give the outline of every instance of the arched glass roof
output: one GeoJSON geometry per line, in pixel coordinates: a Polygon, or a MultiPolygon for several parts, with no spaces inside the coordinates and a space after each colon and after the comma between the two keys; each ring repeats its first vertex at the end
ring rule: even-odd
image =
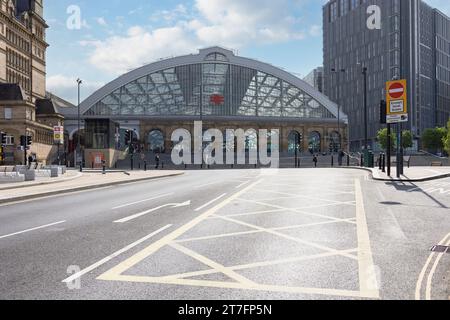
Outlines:
{"type": "MultiPolygon", "coordinates": [[[[123,76],[95,93],[82,104],[84,116],[119,117],[172,117],[197,116],[201,114],[205,117],[238,117],[242,118],[263,117],[313,119],[336,119],[336,105],[320,93],[299,79],[277,68],[253,60],[236,57],[232,52],[218,48],[201,50],[200,55],[177,58],[144,67],[123,76]]],[[[341,113],[342,120],[347,117],[341,113]]]]}

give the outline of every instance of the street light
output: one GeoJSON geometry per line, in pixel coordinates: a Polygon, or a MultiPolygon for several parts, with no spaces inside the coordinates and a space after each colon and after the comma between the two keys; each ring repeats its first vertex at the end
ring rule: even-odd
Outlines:
{"type": "Polygon", "coordinates": [[[368,128],[367,109],[367,73],[368,69],[367,67],[363,67],[362,69],[362,73],[364,77],[364,128],[365,132],[364,141],[365,150],[368,151],[368,128]]]}
{"type": "Polygon", "coordinates": [[[81,136],[80,119],[80,89],[82,82],[82,80],[78,78],[76,81],[77,82],[78,90],[78,124],[77,151],[76,157],[79,162],[80,173],[83,169],[82,166],[82,157],[80,156],[81,152],[80,143],[81,145],[80,134],[81,136]]]}
{"type": "Polygon", "coordinates": [[[341,133],[340,128],[340,110],[341,106],[339,102],[340,96],[340,81],[339,76],[341,73],[344,74],[346,73],[346,69],[340,69],[339,71],[332,67],[331,72],[338,75],[337,94],[337,98],[338,114],[337,116],[338,126],[339,144],[339,148],[342,149],[341,145],[342,143],[341,133]]]}

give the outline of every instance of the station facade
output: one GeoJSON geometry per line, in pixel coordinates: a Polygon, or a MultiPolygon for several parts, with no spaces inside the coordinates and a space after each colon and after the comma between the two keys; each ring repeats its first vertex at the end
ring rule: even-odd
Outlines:
{"type": "MultiPolygon", "coordinates": [[[[238,56],[231,51],[218,47],[202,49],[198,54],[178,57],[159,61],[134,70],[112,81],[83,101],[80,105],[82,145],[84,157],[89,161],[93,154],[101,153],[109,165],[113,165],[120,153],[129,143],[129,137],[140,146],[141,152],[171,152],[173,145],[171,137],[173,131],[182,128],[193,133],[194,121],[202,120],[204,130],[211,129],[255,129],[280,129],[280,153],[294,153],[296,148],[301,152],[329,152],[347,148],[347,116],[338,110],[338,106],[316,89],[297,77],[277,67],[251,59],[238,56]]],[[[69,133],[71,152],[75,151],[77,146],[78,114],[75,110],[65,109],[65,126],[69,133]]]]}

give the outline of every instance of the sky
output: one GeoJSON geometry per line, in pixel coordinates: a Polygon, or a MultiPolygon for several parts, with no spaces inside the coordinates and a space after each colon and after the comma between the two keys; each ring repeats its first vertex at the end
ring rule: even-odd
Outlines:
{"type": "MultiPolygon", "coordinates": [[[[44,14],[49,27],[46,40],[50,45],[47,52],[47,90],[76,104],[77,94],[76,78],[81,78],[83,82],[81,97],[85,98],[95,91],[121,74],[146,64],[165,58],[186,54],[197,53],[199,49],[216,45],[233,50],[241,56],[252,58],[275,65],[300,77],[306,76],[310,71],[322,64],[322,6],[327,0],[165,0],[44,0],[44,14]]],[[[426,0],[429,4],[440,9],[450,15],[450,0],[426,0]]]]}

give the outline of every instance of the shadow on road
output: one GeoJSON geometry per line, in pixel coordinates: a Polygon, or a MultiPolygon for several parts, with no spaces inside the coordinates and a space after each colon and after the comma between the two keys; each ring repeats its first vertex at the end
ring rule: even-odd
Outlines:
{"type": "Polygon", "coordinates": [[[448,209],[448,207],[437,199],[428,193],[420,187],[414,183],[410,182],[387,182],[386,185],[391,186],[393,186],[396,190],[410,193],[413,192],[418,192],[423,194],[429,198],[434,202],[440,207],[446,209],[448,209]]]}

